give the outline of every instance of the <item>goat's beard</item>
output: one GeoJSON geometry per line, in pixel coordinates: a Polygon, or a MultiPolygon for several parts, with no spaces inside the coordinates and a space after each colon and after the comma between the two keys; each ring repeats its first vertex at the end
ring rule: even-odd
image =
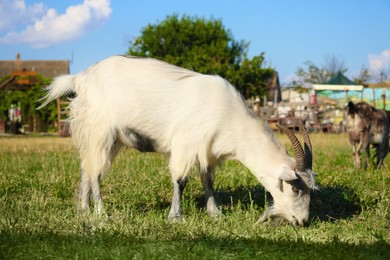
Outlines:
{"type": "Polygon", "coordinates": [[[272,206],[270,207],[268,207],[260,217],[256,223],[256,224],[259,223],[269,222],[274,225],[280,225],[286,221],[288,220],[282,215],[283,214],[278,213],[276,209],[272,206]]]}

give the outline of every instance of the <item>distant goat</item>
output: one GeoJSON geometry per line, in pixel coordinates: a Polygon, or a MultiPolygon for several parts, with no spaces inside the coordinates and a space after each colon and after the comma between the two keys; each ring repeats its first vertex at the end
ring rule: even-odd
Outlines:
{"type": "Polygon", "coordinates": [[[352,146],[354,165],[358,170],[361,166],[361,157],[364,149],[366,152],[366,159],[364,164],[364,168],[367,168],[370,157],[370,144],[374,145],[375,151],[373,160],[374,162],[374,166],[380,168],[383,166],[383,162],[389,150],[389,121],[386,113],[382,110],[375,109],[374,107],[364,102],[354,103],[350,101],[348,104],[347,129],[349,140],[352,146]]]}
{"type": "Polygon", "coordinates": [[[287,134],[293,143],[296,159],[289,156],[267,125],[263,123],[251,114],[242,98],[232,85],[220,77],[201,74],[165,63],[154,59],[125,56],[113,56],[94,65],[78,75],[69,75],[56,78],[49,88],[43,107],[49,102],[67,93],[73,92],[77,95],[71,102],[70,128],[72,137],[80,152],[81,162],[81,179],[80,188],[81,210],[88,211],[91,193],[94,199],[96,213],[101,213],[103,209],[100,187],[101,178],[109,169],[115,157],[122,146],[129,146],[141,151],[166,153],[170,155],[169,167],[173,184],[173,194],[172,203],[168,218],[172,220],[181,219],[181,197],[187,181],[189,170],[193,165],[197,165],[201,174],[201,180],[205,190],[207,213],[213,217],[221,214],[215,201],[213,190],[214,170],[220,160],[227,159],[237,159],[254,172],[255,176],[273,196],[274,204],[265,212],[260,221],[282,217],[296,225],[302,225],[308,220],[310,196],[310,190],[315,184],[312,168],[312,150],[308,133],[303,131],[305,146],[304,149],[293,133],[287,130],[287,134]]]}

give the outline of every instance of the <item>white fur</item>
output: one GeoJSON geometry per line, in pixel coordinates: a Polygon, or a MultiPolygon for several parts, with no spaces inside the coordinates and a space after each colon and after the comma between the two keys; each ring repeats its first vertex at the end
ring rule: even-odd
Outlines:
{"type": "Polygon", "coordinates": [[[157,152],[170,154],[170,171],[175,190],[170,217],[180,216],[180,192],[176,195],[176,189],[182,191],[190,168],[196,163],[207,178],[203,179],[206,191],[211,201],[210,214],[218,214],[211,187],[207,187],[213,179],[213,169],[221,159],[236,159],[251,169],[257,178],[274,197],[275,205],[289,220],[293,221],[292,214],[297,218],[302,212],[302,217],[298,220],[299,224],[307,219],[309,205],[296,209],[293,204],[296,198],[291,197],[291,191],[280,192],[280,180],[290,181],[297,178],[295,171],[295,160],[288,156],[269,128],[250,113],[240,95],[230,83],[217,76],[204,75],[152,59],[122,56],[113,56],[94,65],[78,75],[58,77],[49,88],[44,105],[65,93],[75,92],[77,96],[72,101],[70,107],[71,111],[70,126],[72,137],[79,148],[83,173],[81,186],[82,208],[87,210],[89,202],[87,198],[92,190],[98,212],[103,210],[99,187],[100,176],[107,172],[116,154],[122,145],[137,147],[138,137],[133,131],[153,141],[153,146],[157,152]],[[293,209],[283,210],[285,204],[290,204],[293,209]]]}

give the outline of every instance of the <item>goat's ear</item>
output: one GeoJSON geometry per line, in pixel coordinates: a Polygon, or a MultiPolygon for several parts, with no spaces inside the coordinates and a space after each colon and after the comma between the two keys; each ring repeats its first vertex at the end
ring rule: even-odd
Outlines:
{"type": "Polygon", "coordinates": [[[353,102],[349,101],[347,106],[348,110],[348,114],[354,114],[355,112],[355,106],[353,102]]]}
{"type": "Polygon", "coordinates": [[[295,171],[294,171],[290,169],[284,168],[280,174],[279,178],[284,181],[292,181],[298,179],[297,175],[296,175],[295,171]]]}

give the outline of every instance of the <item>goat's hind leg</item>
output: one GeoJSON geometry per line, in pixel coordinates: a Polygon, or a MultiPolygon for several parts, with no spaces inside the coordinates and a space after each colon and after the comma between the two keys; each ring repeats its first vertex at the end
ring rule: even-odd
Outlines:
{"type": "MultiPolygon", "coordinates": [[[[381,143],[376,145],[376,156],[377,154],[376,168],[381,169],[383,168],[384,164],[384,160],[387,155],[389,152],[389,139],[385,137],[384,138],[381,143]]],[[[386,136],[387,134],[387,130],[385,134],[386,136]]]]}
{"type": "Polygon", "coordinates": [[[215,168],[213,167],[209,167],[205,170],[200,170],[201,174],[201,180],[205,191],[206,207],[207,213],[208,213],[210,217],[215,217],[222,216],[222,214],[218,208],[217,204],[215,200],[213,186],[215,172],[215,168]]]}
{"type": "Polygon", "coordinates": [[[110,149],[101,149],[97,152],[89,154],[86,158],[82,159],[82,166],[80,188],[80,195],[81,211],[84,212],[89,211],[90,197],[92,194],[94,203],[94,210],[97,215],[104,213],[104,207],[100,188],[101,178],[108,172],[113,161],[119,150],[121,145],[115,142],[110,149]]]}
{"type": "Polygon", "coordinates": [[[374,150],[375,151],[373,156],[372,160],[374,167],[374,168],[378,168],[379,164],[381,164],[381,156],[380,151],[379,144],[373,144],[374,150]]]}

